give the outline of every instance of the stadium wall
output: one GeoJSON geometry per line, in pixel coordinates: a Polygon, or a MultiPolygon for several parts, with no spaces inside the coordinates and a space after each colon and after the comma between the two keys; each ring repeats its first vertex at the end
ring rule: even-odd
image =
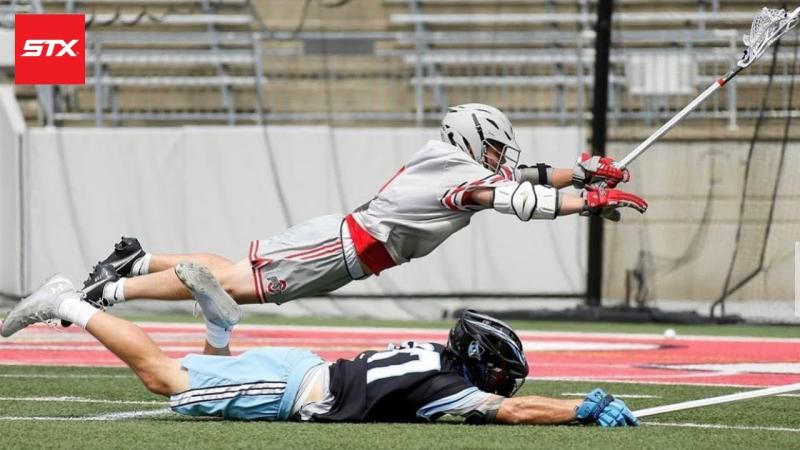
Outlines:
{"type": "MultiPolygon", "coordinates": [[[[759,142],[755,152],[761,152],[760,165],[754,168],[765,186],[772,186],[772,177],[779,176],[771,229],[766,224],[771,202],[771,188],[764,188],[764,194],[749,199],[741,241],[736,243],[749,143],[745,141],[693,141],[661,141],[631,165],[633,177],[629,188],[645,197],[651,206],[645,215],[626,214],[622,223],[606,227],[604,263],[604,296],[607,305],[625,297],[626,272],[639,269],[645,278],[648,297],[657,307],[669,302],[682,308],[698,309],[706,314],[711,303],[721,296],[735,248],[739,246],[739,257],[747,260],[758,273],[754,278],[731,295],[726,303],[728,313],[738,313],[750,319],[762,318],[774,321],[799,321],[794,311],[794,243],[800,235],[800,179],[796,174],[800,163],[800,142],[788,141],[782,166],[778,166],[781,141],[759,142]],[[759,260],[765,244],[763,267],[759,271],[759,260]]],[[[610,155],[619,159],[639,142],[618,141],[609,143],[610,155]]]]}
{"type": "Polygon", "coordinates": [[[2,258],[0,277],[0,295],[18,295],[23,292],[22,248],[21,185],[20,181],[22,152],[21,151],[22,137],[25,132],[25,123],[14,94],[13,87],[6,85],[0,85],[0,205],[3,209],[0,213],[0,254],[2,258]]]}
{"type": "MultiPolygon", "coordinates": [[[[316,127],[270,127],[266,135],[260,127],[187,127],[183,128],[125,128],[71,129],[39,128],[28,130],[26,145],[29,161],[30,266],[24,290],[29,291],[53,272],[60,271],[79,282],[90,267],[107,254],[120,235],[138,236],[149,251],[176,253],[212,251],[232,259],[245,258],[250,239],[267,238],[283,231],[290,224],[282,210],[286,209],[295,224],[320,215],[350,211],[369,199],[424,142],[438,137],[438,130],[414,128],[359,129],[316,127]],[[277,184],[285,194],[285,205],[277,194],[277,184]],[[273,152],[275,166],[270,165],[269,151],[273,152]]],[[[485,211],[474,216],[473,225],[455,235],[432,255],[359,283],[353,283],[338,292],[349,295],[438,295],[459,292],[492,295],[580,294],[584,290],[585,244],[583,221],[574,216],[551,222],[527,223],[485,211]]],[[[544,160],[570,166],[582,145],[578,131],[570,128],[517,129],[520,144],[529,151],[525,158],[528,162],[544,160]]]]}

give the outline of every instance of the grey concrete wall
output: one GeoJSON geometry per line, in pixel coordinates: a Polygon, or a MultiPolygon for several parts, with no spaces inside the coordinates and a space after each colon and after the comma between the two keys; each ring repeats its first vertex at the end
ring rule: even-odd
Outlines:
{"type": "MultiPolygon", "coordinates": [[[[274,127],[269,130],[270,145],[275,157],[275,166],[270,163],[260,127],[189,127],[185,128],[63,129],[30,129],[27,144],[30,161],[30,275],[26,289],[32,289],[52,272],[63,272],[78,283],[93,264],[107,254],[120,235],[138,236],[149,251],[165,253],[214,252],[235,260],[246,257],[250,239],[266,239],[285,230],[287,223],[273,183],[278,178],[295,224],[320,215],[346,212],[369,200],[387,179],[430,138],[438,138],[438,129],[338,129],[333,132],[324,127],[274,127]],[[335,166],[339,165],[341,180],[337,181],[335,166]]],[[[339,292],[354,294],[404,294],[468,292],[529,294],[546,293],[581,293],[584,289],[585,219],[566,216],[555,221],[521,222],[515,217],[488,211],[477,214],[468,228],[457,233],[432,254],[362,282],[352,283],[339,292]]],[[[571,164],[581,143],[577,131],[568,128],[516,129],[528,161],[547,160],[563,166],[571,164]]]]}
{"type": "Polygon", "coordinates": [[[25,129],[25,125],[11,86],[0,86],[0,256],[0,295],[5,294],[19,295],[22,291],[21,255],[22,251],[21,218],[20,149],[21,137],[25,129]]]}
{"type": "MultiPolygon", "coordinates": [[[[644,217],[628,212],[623,222],[606,227],[604,284],[606,297],[618,299],[624,296],[624,278],[626,270],[633,269],[641,258],[646,261],[655,299],[675,299],[713,300],[721,295],[735,246],[749,142],[702,142],[659,142],[630,166],[634,178],[628,188],[649,200],[650,208],[644,217]],[[706,210],[706,204],[710,188],[713,194],[706,210]],[[706,224],[701,227],[705,214],[706,224]]],[[[780,176],[778,196],[765,257],[765,270],[731,297],[742,300],[766,299],[780,302],[788,308],[794,298],[794,242],[800,238],[800,142],[789,142],[780,176]]],[[[746,220],[741,236],[742,241],[754,242],[754,237],[765,235],[764,219],[769,213],[771,181],[777,173],[776,164],[781,142],[760,142],[755,153],[757,161],[752,167],[751,180],[761,180],[758,201],[750,203],[744,214],[746,220]]],[[[639,142],[611,142],[609,146],[612,155],[620,159],[639,142]]],[[[754,246],[739,245],[740,255],[751,261],[757,261],[759,256],[754,246]]],[[[744,273],[745,266],[735,269],[738,274],[744,273]]]]}

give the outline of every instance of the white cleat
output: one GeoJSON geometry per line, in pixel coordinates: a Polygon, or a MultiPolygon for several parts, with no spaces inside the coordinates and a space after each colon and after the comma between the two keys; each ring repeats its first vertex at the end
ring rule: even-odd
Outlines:
{"type": "Polygon", "coordinates": [[[8,314],[0,327],[0,335],[7,338],[30,325],[58,318],[56,315],[58,307],[61,302],[60,295],[74,289],[72,282],[63,275],[57,274],[49,279],[31,295],[21,300],[8,314]]]}
{"type": "Polygon", "coordinates": [[[188,262],[182,262],[175,266],[175,273],[184,285],[191,291],[198,303],[207,321],[224,329],[230,329],[241,320],[241,310],[239,306],[233,299],[222,287],[209,269],[199,264],[188,262]]]}

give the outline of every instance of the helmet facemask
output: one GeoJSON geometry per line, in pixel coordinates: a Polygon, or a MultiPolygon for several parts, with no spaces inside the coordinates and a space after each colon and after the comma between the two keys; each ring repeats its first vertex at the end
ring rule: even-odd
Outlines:
{"type": "Polygon", "coordinates": [[[501,167],[504,165],[508,166],[513,171],[518,165],[521,150],[509,144],[505,144],[495,140],[487,139],[482,142],[482,148],[480,154],[480,163],[489,170],[495,173],[499,172],[501,167]],[[495,151],[498,155],[497,162],[493,164],[487,156],[490,151],[495,151]]]}

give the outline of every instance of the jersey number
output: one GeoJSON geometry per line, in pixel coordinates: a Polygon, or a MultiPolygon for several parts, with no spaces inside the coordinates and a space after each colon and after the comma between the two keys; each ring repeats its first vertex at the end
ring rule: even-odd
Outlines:
{"type": "Polygon", "coordinates": [[[367,370],[367,383],[387,378],[396,377],[406,374],[433,371],[437,371],[441,369],[441,363],[440,356],[437,352],[423,348],[408,348],[404,349],[385,351],[374,354],[368,359],[368,364],[378,361],[395,357],[402,354],[404,362],[387,366],[379,367],[375,367],[367,370]],[[407,359],[411,356],[411,360],[407,359]]]}

